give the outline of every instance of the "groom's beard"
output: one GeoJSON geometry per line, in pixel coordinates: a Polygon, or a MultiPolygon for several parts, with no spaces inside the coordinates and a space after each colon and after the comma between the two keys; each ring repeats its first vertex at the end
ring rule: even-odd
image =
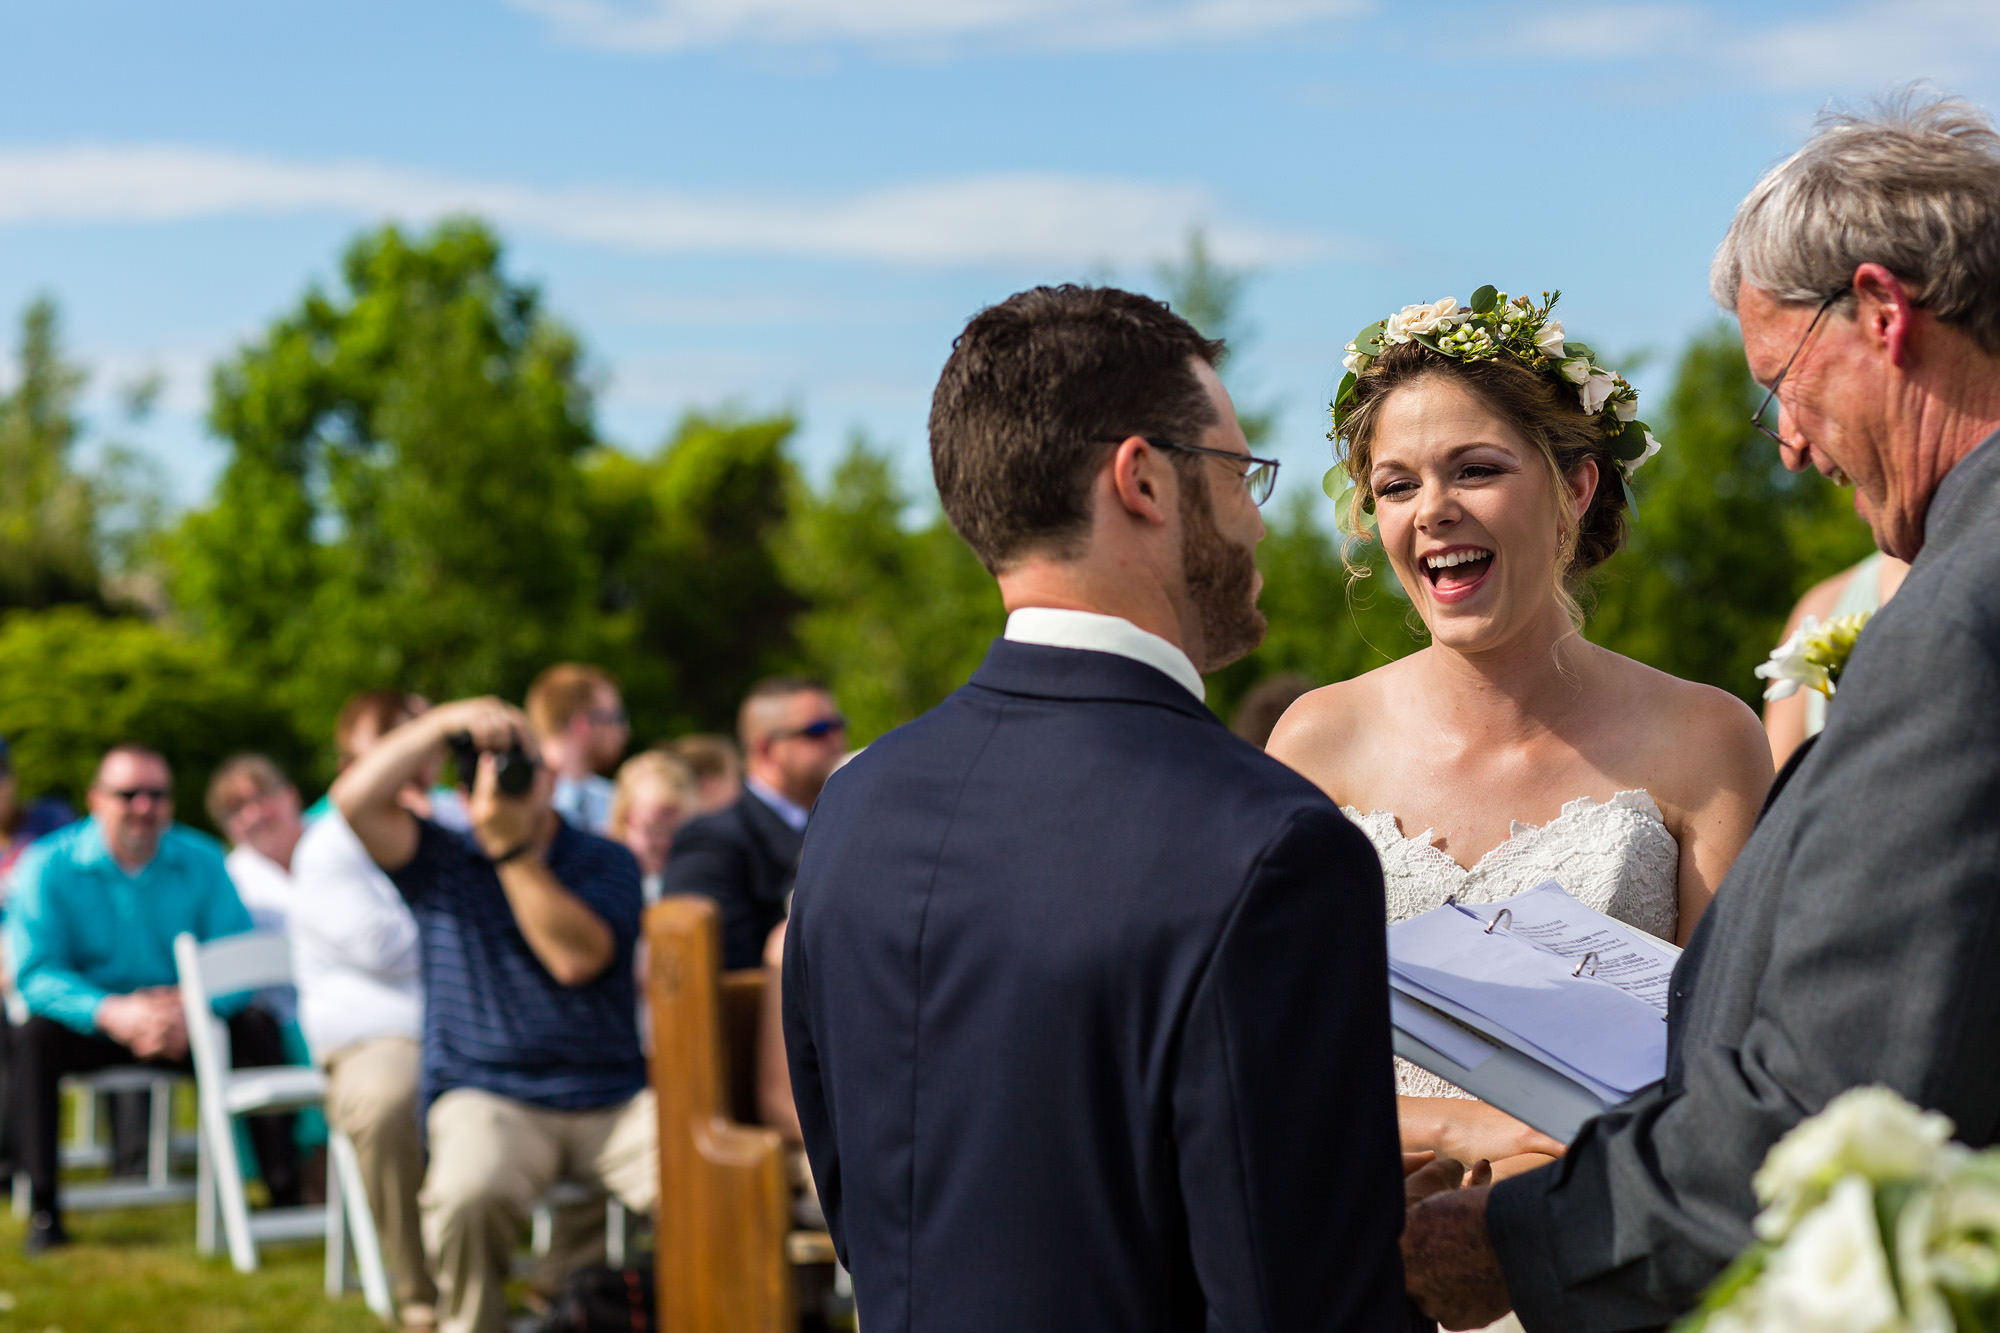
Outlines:
{"type": "Polygon", "coordinates": [[[1256,605],[1257,577],[1254,549],[1233,543],[1222,535],[1212,513],[1206,476],[1196,483],[1182,485],[1180,507],[1184,533],[1182,554],[1187,593],[1203,628],[1204,660],[1197,664],[1204,673],[1220,669],[1254,650],[1262,642],[1268,621],[1256,605]]]}

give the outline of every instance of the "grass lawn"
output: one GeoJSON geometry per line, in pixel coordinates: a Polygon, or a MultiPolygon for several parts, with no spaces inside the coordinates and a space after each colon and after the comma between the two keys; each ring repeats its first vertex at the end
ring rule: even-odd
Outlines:
{"type": "Polygon", "coordinates": [[[20,1252],[25,1224],[0,1210],[0,1333],[179,1333],[383,1333],[385,1326],[367,1310],[357,1290],[336,1301],[323,1294],[324,1249],[318,1242],[261,1246],[259,1272],[238,1275],[223,1256],[203,1260],[196,1255],[193,1203],[183,1205],[68,1215],[66,1222],[74,1244],[31,1259],[20,1252]]]}

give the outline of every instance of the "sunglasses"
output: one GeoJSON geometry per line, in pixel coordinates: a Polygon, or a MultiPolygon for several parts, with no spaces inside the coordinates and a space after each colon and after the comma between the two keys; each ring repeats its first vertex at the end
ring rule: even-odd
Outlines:
{"type": "Polygon", "coordinates": [[[629,726],[629,718],[626,710],[621,707],[612,709],[592,709],[587,711],[587,718],[592,724],[607,726],[629,726]]]}
{"type": "Polygon", "coordinates": [[[845,733],[848,724],[844,717],[836,715],[831,717],[822,718],[795,729],[774,734],[771,739],[778,740],[801,738],[822,740],[837,733],[845,733]]]}
{"type": "Polygon", "coordinates": [[[168,789],[157,787],[120,788],[98,788],[129,806],[144,798],[158,804],[170,801],[172,792],[168,789]]]}

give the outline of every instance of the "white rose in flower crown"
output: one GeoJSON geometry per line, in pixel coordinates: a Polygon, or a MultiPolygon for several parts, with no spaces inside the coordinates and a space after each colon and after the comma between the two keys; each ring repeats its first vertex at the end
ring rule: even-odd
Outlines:
{"type": "Polygon", "coordinates": [[[1416,335],[1429,335],[1441,331],[1447,331],[1463,322],[1465,316],[1459,316],[1457,300],[1448,296],[1428,305],[1418,304],[1409,305],[1390,317],[1385,323],[1384,340],[1394,343],[1406,343],[1416,335]]]}
{"type": "Polygon", "coordinates": [[[1782,1239],[1825,1189],[1838,1178],[1859,1174],[1866,1183],[1920,1177],[1938,1169],[1954,1127],[1944,1114],[1916,1109],[1889,1089],[1877,1086],[1852,1089],[1833,1099],[1822,1112],[1796,1126],[1773,1146],[1753,1180],[1754,1195],[1766,1208],[1755,1220],[1756,1233],[1768,1240],[1782,1239]]]}
{"type": "Polygon", "coordinates": [[[1834,1184],[1826,1202],[1799,1222],[1784,1246],[1773,1255],[1760,1283],[1762,1324],[1768,1328],[1833,1333],[1902,1333],[1901,1310],[1883,1247],[1870,1184],[1862,1179],[1847,1176],[1834,1184]]]}
{"type": "Polygon", "coordinates": [[[1544,355],[1554,361],[1561,361],[1564,349],[1564,332],[1561,320],[1551,319],[1544,323],[1537,336],[1537,349],[1544,355]]]}
{"type": "Polygon", "coordinates": [[[1589,358],[1580,356],[1560,362],[1559,369],[1564,378],[1577,385],[1583,385],[1591,376],[1593,369],[1589,358]]]}
{"type": "Polygon", "coordinates": [[[1346,353],[1342,363],[1345,370],[1358,375],[1364,371],[1372,362],[1373,358],[1359,352],[1354,341],[1346,345],[1346,353]]]}
{"type": "Polygon", "coordinates": [[[1646,431],[1644,436],[1645,440],[1645,451],[1637,458],[1622,465],[1625,475],[1629,478],[1642,466],[1661,450],[1661,445],[1652,435],[1650,431],[1646,431]]]}
{"type": "Polygon", "coordinates": [[[1636,394],[1620,398],[1612,404],[1614,414],[1619,421],[1629,423],[1636,418],[1637,404],[1636,394]]]}
{"type": "Polygon", "coordinates": [[[1588,377],[1579,383],[1579,396],[1583,410],[1588,415],[1595,415],[1601,411],[1613,391],[1618,387],[1616,376],[1605,370],[1593,367],[1590,371],[1588,377]]]}

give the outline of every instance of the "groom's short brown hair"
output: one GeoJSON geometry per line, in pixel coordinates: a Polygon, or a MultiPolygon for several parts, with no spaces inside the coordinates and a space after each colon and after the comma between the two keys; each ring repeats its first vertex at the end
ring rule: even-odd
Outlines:
{"type": "Polygon", "coordinates": [[[997,573],[1027,554],[1073,555],[1088,529],[1090,481],[1114,444],[1134,434],[1190,442],[1217,419],[1212,404],[1189,359],[1217,364],[1225,344],[1205,337],[1161,302],[1114,288],[1065,285],[1032,288],[978,313],[955,342],[934,394],[929,426],[934,475],[945,516],[989,570],[997,573]]]}

